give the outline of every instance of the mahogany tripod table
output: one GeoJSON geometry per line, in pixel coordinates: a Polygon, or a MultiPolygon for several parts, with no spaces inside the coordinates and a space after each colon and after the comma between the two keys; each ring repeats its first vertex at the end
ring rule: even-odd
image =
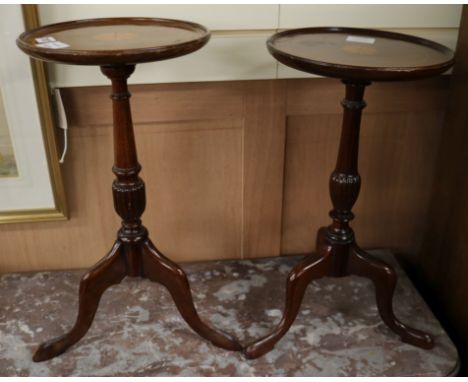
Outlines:
{"type": "Polygon", "coordinates": [[[112,92],[114,147],[114,162],[113,171],[116,177],[112,185],[115,210],[122,219],[122,224],[111,251],[84,275],[80,283],[78,316],[72,329],[64,335],[41,344],[33,356],[34,361],[48,360],[62,353],[84,336],[91,325],[101,297],[107,288],[120,282],[125,276],[140,276],[162,284],[168,289],[181,315],[193,330],[219,347],[231,350],[241,350],[239,343],[227,335],[210,327],[201,320],[195,308],[186,274],[179,266],[164,256],[150,241],[147,230],[140,220],[145,208],[145,184],[138,175],[142,167],[138,162],[130,108],[127,80],[135,68],[135,64],[163,60],[185,55],[197,50],[208,42],[210,35],[206,28],[198,24],[175,20],[143,18],[110,18],[67,22],[45,26],[23,33],[17,40],[18,47],[32,57],[42,60],[67,64],[100,66],[102,73],[112,81],[112,92]]]}
{"type": "Polygon", "coordinates": [[[275,34],[266,42],[270,53],[283,64],[306,72],[341,79],[346,88],[346,94],[341,103],[344,110],[340,143],[336,166],[330,177],[329,186],[333,208],[330,212],[331,226],[319,228],[315,254],[308,255],[290,271],[287,282],[285,310],[278,326],[268,335],[248,345],[243,351],[248,358],[256,358],[270,351],[288,330],[297,316],[307,286],[313,280],[327,276],[338,277],[356,275],[371,279],[374,283],[378,310],[382,319],[389,328],[401,337],[402,341],[423,348],[433,348],[433,341],[430,335],[410,327],[399,321],[394,314],[392,304],[393,295],[396,284],[396,274],[391,266],[363,251],[356,243],[353,231],[349,224],[354,217],[351,210],[357,199],[361,183],[358,167],[359,135],[362,111],[366,104],[363,99],[364,89],[374,81],[393,81],[418,79],[441,74],[453,65],[453,52],[444,46],[431,41],[407,35],[375,30],[351,28],[321,27],[289,30],[275,34]]]}

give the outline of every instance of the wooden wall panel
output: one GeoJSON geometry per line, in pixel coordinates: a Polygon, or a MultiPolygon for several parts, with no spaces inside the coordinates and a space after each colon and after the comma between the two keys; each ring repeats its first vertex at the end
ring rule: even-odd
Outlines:
{"type": "Polygon", "coordinates": [[[468,110],[466,101],[468,96],[468,6],[464,4],[460,28],[456,59],[448,99],[447,116],[444,124],[439,157],[435,173],[436,181],[434,185],[423,245],[418,255],[418,266],[413,273],[419,276],[419,283],[432,307],[458,347],[461,356],[462,376],[468,376],[468,246],[468,151],[466,147],[468,140],[468,110]]]}
{"type": "MultiPolygon", "coordinates": [[[[245,82],[223,82],[206,84],[200,83],[145,85],[129,85],[132,95],[131,101],[132,111],[132,117],[135,124],[183,121],[193,121],[227,119],[243,116],[244,98],[243,100],[245,82]]],[[[66,88],[62,89],[67,115],[73,127],[77,127],[101,125],[110,125],[112,121],[112,112],[109,100],[110,87],[91,87],[89,88],[66,88]]]]}
{"type": "MultiPolygon", "coordinates": [[[[410,254],[418,253],[426,220],[419,218],[426,215],[433,179],[433,171],[438,151],[439,138],[442,124],[443,109],[423,112],[395,113],[364,113],[362,125],[359,165],[362,183],[360,196],[354,209],[357,218],[351,223],[362,247],[386,247],[410,254]]],[[[329,174],[335,166],[340,136],[341,119],[339,114],[319,114],[312,116],[293,116],[288,118],[286,141],[285,180],[282,240],[282,253],[287,254],[312,252],[315,248],[315,234],[319,227],[330,223],[328,213],[331,208],[328,187],[329,174]]]]}
{"type": "Polygon", "coordinates": [[[326,170],[332,169],[336,161],[337,147],[340,135],[340,125],[341,119],[339,114],[319,114],[315,116],[288,116],[286,139],[285,174],[281,254],[299,254],[313,252],[315,248],[316,233],[319,227],[328,223],[328,212],[331,208],[328,186],[329,175],[326,170]]]}
{"type": "Polygon", "coordinates": [[[259,81],[250,83],[246,88],[245,109],[244,150],[243,237],[243,257],[276,256],[280,254],[280,250],[282,215],[283,179],[285,132],[285,95],[286,83],[282,81],[259,81]]]}
{"type": "Polygon", "coordinates": [[[233,119],[207,123],[207,121],[190,123],[190,129],[184,130],[176,127],[184,127],[179,124],[164,125],[164,130],[160,132],[161,126],[144,126],[136,129],[137,144],[142,153],[140,162],[147,165],[141,174],[147,185],[147,209],[143,219],[151,234],[154,243],[166,255],[183,261],[207,259],[238,258],[241,252],[242,204],[242,120],[233,119]]]}
{"type": "MultiPolygon", "coordinates": [[[[168,256],[177,261],[268,256],[312,250],[317,226],[328,223],[327,213],[330,206],[327,187],[329,174],[334,164],[341,114],[340,100],[344,90],[339,81],[328,79],[313,79],[146,85],[131,86],[133,112],[138,148],[148,195],[147,209],[143,217],[154,241],[168,256]]],[[[356,209],[358,216],[356,228],[365,245],[386,246],[412,251],[418,248],[428,208],[427,190],[433,182],[434,158],[437,151],[442,116],[446,100],[448,77],[441,77],[429,81],[372,85],[369,89],[363,131],[363,149],[360,163],[364,179],[362,194],[356,209]]],[[[113,241],[120,221],[113,211],[111,193],[112,172],[111,108],[108,87],[62,89],[70,124],[69,151],[64,167],[66,188],[72,218],[65,222],[4,225],[0,227],[0,272],[88,267],[105,254],[113,241]]]]}
{"type": "MultiPolygon", "coordinates": [[[[446,103],[447,81],[443,77],[436,79],[403,83],[376,83],[367,88],[365,98],[368,105],[363,113],[359,164],[362,181],[361,193],[354,209],[357,219],[351,223],[362,247],[387,247],[407,254],[409,261],[414,261],[414,256],[420,248],[429,201],[446,103]]],[[[321,81],[312,87],[308,81],[290,80],[288,86],[286,112],[287,116],[282,241],[281,250],[283,254],[307,253],[313,251],[315,246],[315,235],[319,227],[329,224],[328,212],[331,208],[328,187],[329,176],[335,165],[341,126],[341,101],[345,87],[338,81],[330,80],[321,81]]]]}

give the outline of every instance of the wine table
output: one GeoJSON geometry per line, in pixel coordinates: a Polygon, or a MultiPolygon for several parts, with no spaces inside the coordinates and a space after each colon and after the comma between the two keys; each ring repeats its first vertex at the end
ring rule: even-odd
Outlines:
{"type": "MultiPolygon", "coordinates": [[[[358,169],[359,137],[362,111],[366,105],[363,97],[365,88],[375,81],[398,81],[425,78],[443,73],[453,65],[453,52],[444,46],[431,41],[403,34],[375,30],[354,28],[321,27],[287,30],[273,35],[266,43],[271,54],[284,65],[310,73],[341,79],[345,86],[345,97],[341,102],[343,113],[342,129],[336,166],[330,177],[329,186],[333,207],[330,213],[332,223],[318,231],[315,253],[304,257],[292,270],[287,278],[286,301],[281,321],[271,333],[249,344],[243,351],[248,358],[257,358],[271,350],[288,330],[296,318],[307,286],[314,280],[327,276],[340,277],[355,275],[371,279],[374,283],[378,310],[382,319],[389,328],[401,337],[404,342],[426,349],[433,348],[433,340],[429,334],[410,327],[399,320],[394,313],[392,303],[397,278],[393,267],[362,250],[356,242],[353,230],[348,223],[355,217],[351,210],[359,195],[361,180],[358,169]]],[[[416,316],[413,323],[419,323],[416,316]]]]}
{"type": "Polygon", "coordinates": [[[33,356],[33,361],[43,361],[61,354],[85,335],[92,323],[102,295],[107,288],[120,282],[127,276],[148,278],[165,286],[169,291],[181,315],[194,331],[217,346],[231,350],[240,350],[241,346],[235,339],[210,327],[201,320],[195,308],[186,274],[180,267],[162,254],[153,244],[149,238],[147,229],[142,225],[141,218],[145,208],[145,185],[139,174],[141,167],[138,161],[130,108],[127,80],[134,70],[136,64],[169,59],[188,54],[201,48],[208,42],[210,35],[206,28],[198,24],[178,20],[143,18],[107,18],[75,21],[44,26],[21,34],[17,40],[18,47],[34,58],[51,62],[75,65],[90,65],[99,66],[102,72],[112,82],[112,93],[114,148],[114,161],[113,172],[116,177],[112,185],[115,210],[122,219],[122,224],[117,234],[117,238],[109,253],[83,276],[80,283],[78,315],[72,329],[64,335],[41,344],[33,356]]]}

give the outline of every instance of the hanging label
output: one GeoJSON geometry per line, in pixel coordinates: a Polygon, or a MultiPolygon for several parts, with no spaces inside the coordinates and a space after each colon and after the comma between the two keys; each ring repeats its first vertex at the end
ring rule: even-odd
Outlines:
{"type": "Polygon", "coordinates": [[[366,44],[374,44],[375,42],[375,38],[359,36],[348,35],[346,39],[347,42],[361,43],[366,44]]]}

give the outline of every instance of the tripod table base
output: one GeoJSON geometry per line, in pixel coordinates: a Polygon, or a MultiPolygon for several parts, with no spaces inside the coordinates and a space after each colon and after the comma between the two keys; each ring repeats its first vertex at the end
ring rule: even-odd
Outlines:
{"type": "Polygon", "coordinates": [[[434,346],[432,337],[426,333],[403,324],[395,315],[393,309],[393,299],[397,278],[394,268],[381,260],[360,249],[354,240],[348,243],[339,245],[327,240],[327,228],[323,227],[319,231],[317,239],[317,249],[316,253],[304,257],[290,272],[287,280],[285,308],[280,323],[271,333],[247,346],[244,351],[247,358],[257,358],[272,350],[275,345],[287,332],[298,315],[306,289],[311,282],[327,276],[340,277],[355,275],[372,280],[374,285],[378,312],[384,323],[405,342],[428,350],[434,346]]]}
{"type": "Polygon", "coordinates": [[[144,238],[139,242],[133,242],[125,243],[118,239],[110,252],[82,277],[80,284],[78,315],[72,329],[64,335],[41,344],[32,358],[36,362],[47,360],[63,353],[70,347],[77,342],[86,334],[92,323],[101,298],[106,289],[121,282],[126,276],[140,276],[161,284],[168,289],[181,315],[193,330],[219,347],[230,350],[241,350],[240,345],[227,334],[223,334],[211,328],[200,319],[193,302],[188,280],[183,270],[176,264],[160,253],[154,246],[148,238],[144,238]]]}

